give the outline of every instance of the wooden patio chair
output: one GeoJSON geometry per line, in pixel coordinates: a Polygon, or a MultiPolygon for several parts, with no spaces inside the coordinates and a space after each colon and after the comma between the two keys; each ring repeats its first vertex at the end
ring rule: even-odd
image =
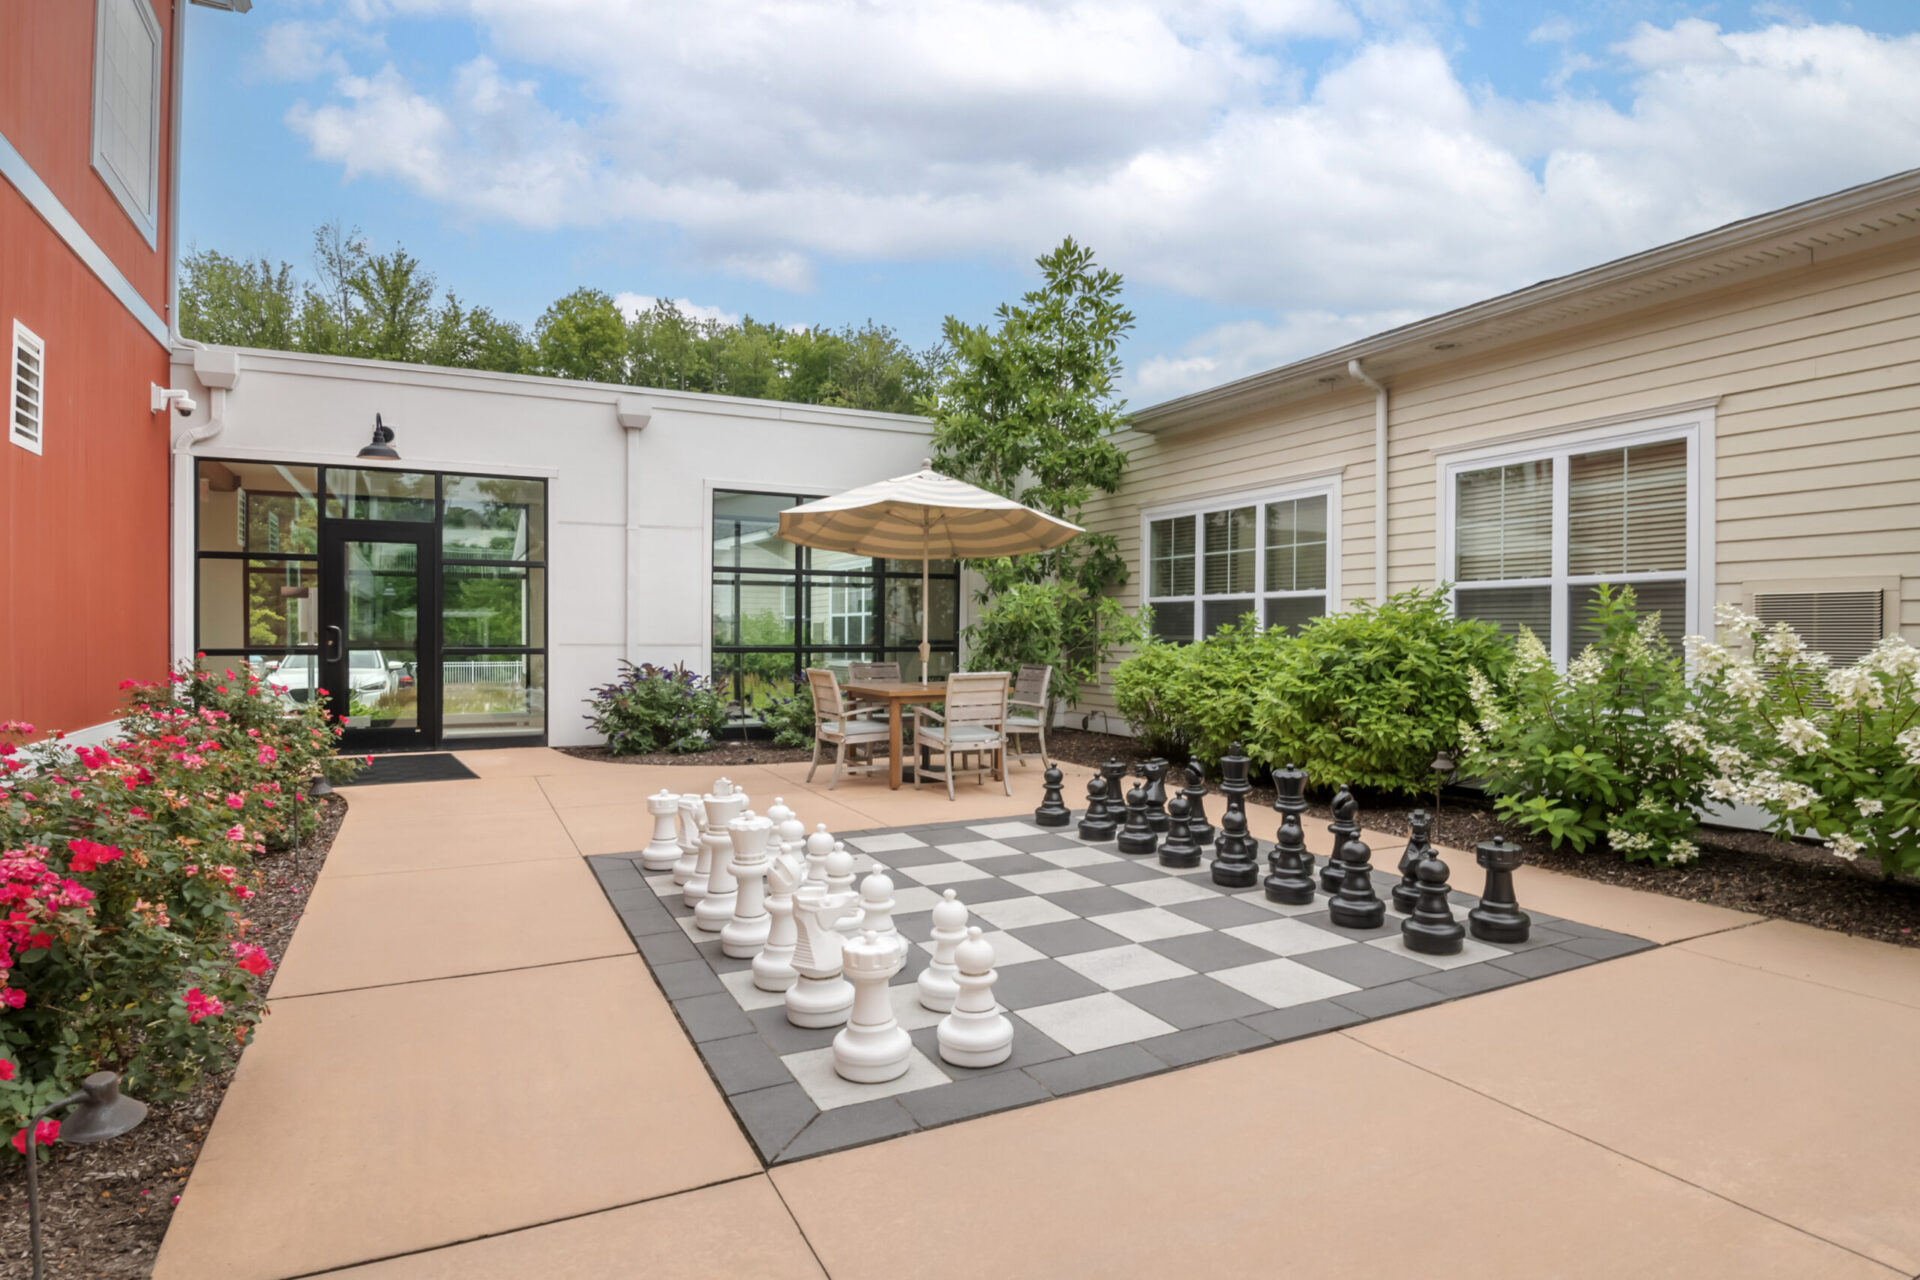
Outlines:
{"type": "MultiPolygon", "coordinates": [[[[849,683],[865,682],[898,683],[902,681],[901,665],[898,661],[886,662],[855,662],[849,663],[849,683]]],[[[901,715],[903,745],[912,740],[914,710],[913,706],[902,706],[901,715]]],[[[873,705],[867,700],[855,698],[855,705],[864,707],[873,705]]]]}
{"type": "Polygon", "coordinates": [[[1006,766],[1003,724],[1007,714],[1009,675],[1003,672],[955,673],[947,678],[944,711],[921,710],[916,740],[920,761],[915,768],[914,787],[919,790],[924,775],[934,771],[928,756],[937,751],[942,757],[938,774],[944,778],[950,801],[954,799],[954,773],[976,774],[984,786],[988,773],[997,771],[1009,797],[1012,793],[1006,766]],[[960,764],[955,757],[972,760],[970,764],[960,764]]]}
{"type": "Polygon", "coordinates": [[[1038,739],[1038,754],[1044,765],[1048,762],[1046,743],[1046,721],[1048,710],[1048,695],[1052,670],[1051,665],[1022,665],[1010,696],[1004,731],[1010,750],[1025,768],[1027,755],[1021,748],[1019,739],[1027,734],[1038,739]]]}
{"type": "Polygon", "coordinates": [[[828,789],[833,790],[841,773],[862,774],[887,770],[890,730],[887,721],[853,709],[847,703],[838,680],[831,671],[823,668],[809,668],[805,672],[813,699],[815,718],[813,759],[806,781],[811,782],[817,770],[823,745],[834,746],[834,766],[828,789]],[[872,749],[878,745],[881,758],[878,763],[874,762],[872,749]],[[857,753],[851,764],[848,757],[850,748],[857,753]]]}

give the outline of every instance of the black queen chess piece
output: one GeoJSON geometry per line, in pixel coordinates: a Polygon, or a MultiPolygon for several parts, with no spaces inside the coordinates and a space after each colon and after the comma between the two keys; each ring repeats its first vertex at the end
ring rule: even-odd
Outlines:
{"type": "Polygon", "coordinates": [[[1328,863],[1321,869],[1321,889],[1330,895],[1338,892],[1344,880],[1344,854],[1346,843],[1359,836],[1359,826],[1357,822],[1358,804],[1348,787],[1342,784],[1330,805],[1335,819],[1326,827],[1332,840],[1328,863]]]}
{"type": "Polygon", "coordinates": [[[1269,873],[1264,882],[1265,896],[1271,901],[1293,905],[1307,905],[1314,901],[1313,861],[1306,848],[1300,818],[1307,808],[1304,792],[1307,775],[1290,764],[1274,773],[1277,796],[1274,806],[1283,814],[1276,843],[1269,857],[1269,873]]]}
{"type": "Polygon", "coordinates": [[[1165,834],[1169,829],[1169,817],[1167,811],[1168,794],[1165,783],[1170,769],[1169,762],[1163,758],[1155,757],[1140,766],[1139,774],[1146,787],[1147,820],[1151,829],[1158,834],[1165,834]]]}
{"type": "Polygon", "coordinates": [[[1181,793],[1189,802],[1189,830],[1194,843],[1201,848],[1209,847],[1214,841],[1215,833],[1205,814],[1204,803],[1206,792],[1204,771],[1198,760],[1190,760],[1185,770],[1186,784],[1181,793]]]}
{"type": "Polygon", "coordinates": [[[1195,868],[1201,864],[1201,848],[1192,840],[1188,812],[1188,803],[1184,794],[1175,793],[1168,802],[1169,818],[1169,830],[1159,849],[1159,860],[1162,866],[1178,868],[1195,868]]]}
{"type": "Polygon", "coordinates": [[[1522,849],[1505,841],[1502,836],[1493,840],[1481,842],[1476,846],[1476,861],[1487,870],[1486,880],[1480,903],[1468,912],[1468,925],[1473,938],[1492,943],[1525,943],[1530,935],[1530,916],[1519,908],[1514,891],[1512,873],[1523,861],[1522,849]]]}
{"type": "Polygon", "coordinates": [[[1356,929],[1371,929],[1382,925],[1385,917],[1385,905],[1373,889],[1370,866],[1371,850],[1364,841],[1354,838],[1345,844],[1341,886],[1329,903],[1329,912],[1332,923],[1338,927],[1356,929]]]}
{"type": "Polygon", "coordinates": [[[1417,809],[1408,815],[1411,837],[1398,865],[1402,881],[1392,889],[1391,897],[1393,910],[1410,915],[1417,907],[1419,900],[1418,868],[1422,862],[1432,855],[1430,836],[1432,821],[1431,817],[1424,809],[1417,809]]]}
{"type": "Polygon", "coordinates": [[[1125,825],[1119,834],[1117,846],[1119,853],[1133,855],[1153,855],[1158,847],[1158,837],[1148,825],[1145,788],[1136,785],[1127,792],[1125,825]]]}
{"type": "Polygon", "coordinates": [[[1211,867],[1211,880],[1218,885],[1231,888],[1250,888],[1258,882],[1257,843],[1247,834],[1244,811],[1229,807],[1222,817],[1219,837],[1211,867]]]}
{"type": "Polygon", "coordinates": [[[1078,826],[1078,833],[1081,839],[1093,842],[1103,842],[1114,839],[1117,833],[1117,824],[1112,814],[1108,798],[1108,784],[1105,778],[1097,775],[1088,780],[1088,808],[1078,826]]]}
{"type": "Polygon", "coordinates": [[[1453,918],[1449,900],[1449,868],[1430,848],[1415,869],[1419,900],[1408,918],[1401,925],[1403,943],[1409,950],[1423,954],[1444,956],[1459,954],[1463,949],[1466,928],[1453,918]]]}
{"type": "Polygon", "coordinates": [[[1063,827],[1072,823],[1072,814],[1063,801],[1063,772],[1056,766],[1050,764],[1043,773],[1043,801],[1034,813],[1034,824],[1044,827],[1063,827]]]}
{"type": "MultiPolygon", "coordinates": [[[[1222,776],[1220,790],[1226,797],[1226,809],[1240,816],[1239,829],[1247,843],[1249,856],[1257,860],[1260,852],[1258,842],[1251,835],[1245,807],[1246,798],[1252,789],[1249,780],[1250,761],[1239,742],[1231,743],[1228,752],[1221,760],[1222,776]]],[[[1223,816],[1222,829],[1224,833],[1225,825],[1223,816]]]]}

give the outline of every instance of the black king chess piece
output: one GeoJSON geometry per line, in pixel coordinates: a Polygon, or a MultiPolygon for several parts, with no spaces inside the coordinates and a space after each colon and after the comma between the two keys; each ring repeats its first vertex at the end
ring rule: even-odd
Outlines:
{"type": "Polygon", "coordinates": [[[1277,840],[1269,858],[1269,873],[1264,882],[1265,894],[1270,901],[1295,905],[1309,905],[1314,899],[1313,861],[1306,848],[1300,817],[1308,807],[1304,797],[1306,773],[1289,764],[1284,769],[1273,772],[1277,795],[1275,807],[1283,814],[1277,840]]]}
{"type": "Polygon", "coordinates": [[[1530,916],[1518,907],[1513,885],[1512,872],[1524,861],[1520,848],[1499,837],[1476,845],[1476,860],[1488,871],[1480,903],[1468,912],[1469,928],[1474,938],[1491,943],[1525,943],[1530,935],[1530,916]]]}
{"type": "MultiPolygon", "coordinates": [[[[1260,852],[1258,842],[1249,834],[1251,829],[1246,814],[1245,801],[1252,788],[1249,782],[1249,768],[1251,763],[1240,742],[1230,744],[1228,752],[1221,760],[1222,778],[1220,790],[1226,797],[1226,809],[1240,816],[1240,830],[1247,842],[1249,855],[1257,861],[1260,852]]],[[[1225,825],[1223,816],[1222,829],[1224,833],[1225,825]]]]}
{"type": "Polygon", "coordinates": [[[1169,830],[1169,819],[1166,809],[1168,796],[1165,784],[1170,766],[1166,759],[1155,757],[1139,767],[1139,774],[1146,787],[1147,820],[1150,827],[1155,833],[1164,834],[1169,830]]]}
{"type": "Polygon", "coordinates": [[[1117,833],[1117,824],[1112,815],[1108,799],[1108,784],[1105,778],[1096,775],[1088,781],[1088,808],[1078,827],[1078,834],[1082,839],[1094,842],[1103,842],[1114,839],[1117,833]]]}
{"type": "Polygon", "coordinates": [[[1432,955],[1456,955],[1462,951],[1466,930],[1453,916],[1449,903],[1448,866],[1429,848],[1414,871],[1418,886],[1418,901],[1411,914],[1401,925],[1404,945],[1411,951],[1432,955]]]}
{"type": "Polygon", "coordinates": [[[1393,909],[1403,914],[1411,914],[1417,907],[1419,900],[1418,866],[1431,855],[1430,837],[1432,818],[1424,809],[1417,809],[1408,815],[1411,837],[1398,865],[1402,880],[1393,888],[1391,896],[1393,909]]]}
{"type": "Polygon", "coordinates": [[[1211,878],[1214,884],[1232,888],[1250,888],[1258,882],[1257,844],[1247,834],[1244,812],[1230,807],[1222,816],[1219,837],[1211,867],[1211,878]]]}
{"type": "Polygon", "coordinates": [[[1139,785],[1127,791],[1125,826],[1119,833],[1117,846],[1120,853],[1132,855],[1152,855],[1157,850],[1158,838],[1147,823],[1146,790],[1139,785]]]}
{"type": "Polygon", "coordinates": [[[1189,828],[1194,843],[1202,848],[1212,845],[1215,837],[1214,829],[1207,820],[1204,808],[1206,793],[1204,771],[1198,760],[1190,760],[1184,772],[1187,784],[1181,793],[1189,801],[1189,828]]]}
{"type": "Polygon", "coordinates": [[[1371,850],[1364,841],[1356,838],[1347,841],[1344,850],[1346,856],[1342,864],[1343,877],[1340,888],[1328,905],[1331,922],[1338,927],[1358,929],[1374,929],[1384,923],[1385,905],[1375,892],[1371,880],[1371,850]]]}
{"type": "Polygon", "coordinates": [[[1326,827],[1332,839],[1328,863],[1321,869],[1321,889],[1330,895],[1338,892],[1344,880],[1344,851],[1347,841],[1358,837],[1359,827],[1356,820],[1358,805],[1347,786],[1342,784],[1331,804],[1334,820],[1326,827]]]}
{"type": "Polygon", "coordinates": [[[1072,814],[1063,801],[1062,787],[1064,775],[1057,766],[1049,764],[1043,774],[1043,801],[1034,813],[1034,824],[1044,827],[1064,827],[1072,822],[1072,814]]]}
{"type": "Polygon", "coordinates": [[[1197,868],[1201,862],[1201,848],[1192,840],[1188,812],[1188,803],[1184,794],[1175,793],[1168,802],[1169,818],[1169,830],[1159,849],[1159,861],[1164,867],[1197,868]]]}

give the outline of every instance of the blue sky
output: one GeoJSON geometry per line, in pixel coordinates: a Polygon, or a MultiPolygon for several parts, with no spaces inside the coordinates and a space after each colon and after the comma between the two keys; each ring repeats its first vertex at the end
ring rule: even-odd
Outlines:
{"type": "Polygon", "coordinates": [[[634,298],[680,298],[707,314],[834,325],[874,319],[925,345],[949,312],[976,321],[1032,283],[1031,260],[1070,232],[1126,274],[1139,325],[1126,350],[1128,398],[1140,404],[1208,386],[1431,313],[1920,163],[1920,5],[1907,0],[1791,4],[1374,0],[725,0],[680,4],[587,0],[259,0],[244,17],[191,6],[182,233],[198,247],[287,259],[308,270],[311,229],[335,217],[383,246],[402,242],[463,298],[530,325],[550,300],[583,283],[634,298]]]}

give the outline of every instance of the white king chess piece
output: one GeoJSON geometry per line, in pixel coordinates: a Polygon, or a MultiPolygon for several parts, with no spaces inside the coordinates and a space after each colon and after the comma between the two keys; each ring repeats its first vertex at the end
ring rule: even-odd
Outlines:
{"type": "MultiPolygon", "coordinates": [[[[731,870],[733,843],[727,824],[747,811],[748,795],[734,788],[729,779],[721,778],[716,782],[714,791],[701,799],[707,827],[702,832],[702,863],[708,874],[695,909],[695,925],[704,932],[718,932],[732,918],[737,890],[737,884],[731,870]]],[[[686,892],[690,895],[693,884],[700,883],[698,871],[686,892]]]]}
{"type": "Polygon", "coordinates": [[[648,811],[653,820],[653,829],[650,841],[640,854],[640,860],[643,870],[657,873],[671,870],[683,853],[677,839],[677,831],[680,796],[664,790],[647,798],[648,811]]]}
{"type": "Polygon", "coordinates": [[[770,936],[771,917],[765,905],[766,878],[771,866],[768,847],[774,824],[767,818],[754,816],[750,813],[731,821],[728,828],[734,849],[730,868],[739,881],[733,915],[720,931],[723,954],[736,959],[750,959],[756,955],[770,936]]]}
{"type": "Polygon", "coordinates": [[[794,915],[794,894],[803,881],[803,863],[789,856],[781,855],[772,859],[767,880],[767,907],[771,922],[766,944],[754,958],[751,970],[755,987],[768,992],[784,992],[793,986],[797,977],[793,962],[798,935],[794,915]]]}
{"type": "Polygon", "coordinates": [[[701,807],[698,795],[684,794],[678,797],[679,818],[678,841],[680,856],[672,868],[674,885],[685,886],[693,876],[697,867],[701,848],[699,837],[700,831],[701,807]]]}
{"type": "Polygon", "coordinates": [[[993,950],[978,926],[969,928],[967,939],[956,948],[959,993],[951,1010],[938,1024],[936,1034],[941,1058],[954,1065],[973,1068],[989,1067],[1006,1061],[1012,1052],[1013,1026],[1000,1010],[991,990],[998,976],[993,969],[993,950]]]}
{"type": "Polygon", "coordinates": [[[856,909],[851,894],[831,895],[820,885],[803,884],[795,893],[794,919],[798,935],[792,964],[798,978],[785,994],[786,1017],[791,1024],[805,1028],[829,1028],[846,1022],[854,1001],[854,991],[843,975],[843,939],[834,926],[841,913],[856,909]]]}
{"type": "Polygon", "coordinates": [[[834,1068],[841,1077],[859,1083],[879,1083],[896,1079],[908,1070],[913,1046],[907,1033],[899,1024],[891,1003],[888,982],[905,965],[904,942],[898,935],[886,936],[867,929],[844,947],[844,965],[855,992],[849,1023],[835,1037],[832,1044],[834,1068]]]}
{"type": "Polygon", "coordinates": [[[968,908],[957,897],[956,891],[949,888],[931,911],[933,948],[930,961],[917,978],[918,1000],[925,1009],[943,1013],[951,1010],[959,991],[955,955],[957,948],[967,937],[968,908]]]}

